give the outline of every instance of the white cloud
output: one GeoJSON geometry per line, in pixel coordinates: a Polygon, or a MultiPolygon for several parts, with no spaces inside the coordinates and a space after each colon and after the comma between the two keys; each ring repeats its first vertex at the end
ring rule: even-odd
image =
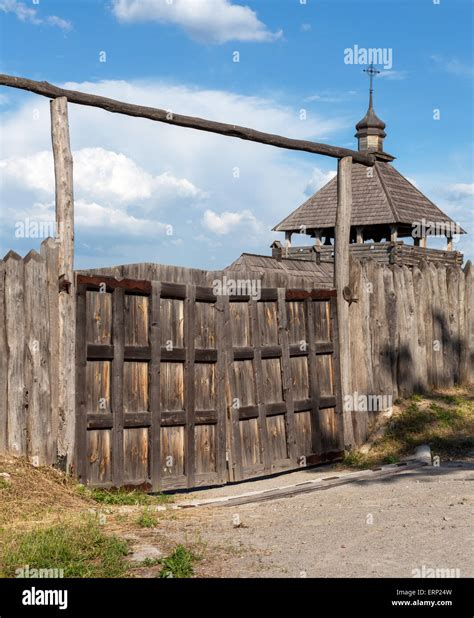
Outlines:
{"type": "MultiPolygon", "coordinates": [[[[225,241],[215,254],[217,268],[230,263],[243,251],[252,249],[266,254],[275,235],[270,229],[305,199],[304,190],[313,172],[314,157],[245,141],[115,114],[88,107],[70,104],[69,120],[74,160],[77,268],[145,261],[201,267],[212,266],[208,238],[225,241]],[[173,236],[162,235],[156,243],[152,232],[164,223],[173,225],[173,236]],[[202,226],[205,210],[211,211],[206,220],[214,230],[202,226]],[[103,227],[108,213],[116,225],[103,227]],[[234,222],[235,233],[221,233],[234,222]],[[237,213],[238,223],[224,213],[237,213]],[[239,169],[239,178],[234,177],[235,167],[239,169]]],[[[299,120],[299,109],[293,109],[269,98],[243,96],[230,92],[193,88],[152,81],[135,82],[105,81],[98,83],[67,83],[63,87],[184,113],[253,127],[263,131],[319,141],[345,126],[339,119],[331,120],[315,111],[306,121],[299,120]]],[[[32,248],[32,242],[18,246],[13,235],[15,221],[20,217],[39,218],[38,202],[52,202],[54,178],[51,151],[49,100],[37,96],[33,107],[30,100],[5,114],[2,125],[0,180],[1,184],[1,237],[3,254],[11,247],[20,252],[32,248]]]]}
{"type": "Polygon", "coordinates": [[[351,99],[356,92],[354,91],[345,91],[341,92],[335,91],[323,91],[320,93],[316,94],[305,97],[304,101],[316,102],[320,102],[335,103],[347,101],[351,99]]]}
{"type": "Polygon", "coordinates": [[[172,24],[181,27],[194,39],[208,43],[224,43],[232,40],[264,42],[274,41],[282,36],[282,32],[272,33],[267,28],[257,17],[256,13],[247,6],[236,5],[228,0],[174,0],[170,3],[166,0],[113,0],[112,11],[119,21],[124,23],[147,22],[153,21],[163,24],[172,24]]]}
{"type": "Polygon", "coordinates": [[[117,231],[121,232],[125,231],[127,235],[137,237],[145,237],[164,234],[166,230],[166,224],[160,222],[155,220],[142,219],[130,215],[122,209],[111,207],[105,207],[95,202],[87,202],[83,200],[75,200],[75,220],[77,225],[85,228],[89,228],[93,230],[100,228],[102,235],[112,234],[117,231]]]}
{"type": "Polygon", "coordinates": [[[335,170],[328,171],[324,171],[319,168],[315,167],[313,169],[311,177],[305,188],[305,193],[308,195],[312,195],[321,188],[325,185],[333,178],[337,175],[335,170]]]}
{"type": "Polygon", "coordinates": [[[0,11],[14,14],[21,21],[30,23],[34,25],[40,25],[45,24],[58,27],[64,30],[69,30],[72,26],[71,22],[54,15],[47,16],[43,18],[39,16],[37,9],[29,7],[24,3],[16,0],[0,0],[0,11]]]}
{"type": "Polygon", "coordinates": [[[44,151],[23,157],[14,157],[0,161],[0,170],[2,178],[2,184],[9,183],[16,185],[20,185],[25,189],[38,191],[50,194],[54,192],[54,181],[53,158],[51,152],[44,151]]]}
{"type": "Polygon", "coordinates": [[[399,81],[402,80],[406,79],[408,76],[408,71],[402,70],[382,70],[377,77],[378,78],[385,78],[389,80],[399,81]]]}
{"type": "Polygon", "coordinates": [[[243,228],[250,232],[258,231],[261,225],[251,211],[247,209],[239,212],[224,212],[219,214],[209,209],[204,212],[202,221],[202,225],[209,230],[219,235],[226,235],[232,232],[236,232],[237,228],[243,228]]]}
{"type": "MultiPolygon", "coordinates": [[[[74,168],[74,189],[77,194],[113,201],[129,203],[152,198],[163,199],[173,194],[179,197],[199,197],[203,195],[192,183],[185,179],[176,178],[168,172],[155,176],[146,171],[125,155],[100,148],[86,148],[73,152],[74,168]]],[[[24,188],[53,194],[54,190],[54,174],[52,151],[42,151],[26,157],[16,157],[0,161],[0,168],[4,182],[11,181],[22,184],[24,188]]]]}
{"type": "Polygon", "coordinates": [[[456,183],[448,186],[447,188],[449,193],[456,198],[462,198],[469,197],[474,195],[474,183],[456,183]]]}
{"type": "Polygon", "coordinates": [[[467,77],[472,78],[474,74],[474,68],[471,63],[465,63],[458,59],[453,57],[448,57],[440,55],[432,55],[431,59],[435,64],[438,68],[451,74],[463,77],[467,77]]]}

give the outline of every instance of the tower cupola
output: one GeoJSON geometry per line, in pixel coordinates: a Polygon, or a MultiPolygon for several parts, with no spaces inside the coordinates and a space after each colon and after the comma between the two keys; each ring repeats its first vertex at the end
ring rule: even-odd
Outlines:
{"type": "Polygon", "coordinates": [[[384,149],[383,142],[386,135],[384,130],[386,125],[375,113],[373,107],[373,77],[380,72],[371,65],[365,71],[370,75],[370,83],[369,106],[366,115],[357,123],[355,136],[358,140],[358,150],[365,152],[383,153],[384,149]]]}

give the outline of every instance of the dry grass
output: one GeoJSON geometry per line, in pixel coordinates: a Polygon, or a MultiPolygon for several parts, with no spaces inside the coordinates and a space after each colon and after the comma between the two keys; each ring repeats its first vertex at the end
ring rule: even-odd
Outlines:
{"type": "Polygon", "coordinates": [[[26,528],[43,523],[53,524],[62,520],[65,516],[73,515],[90,507],[94,503],[89,499],[78,495],[75,489],[77,483],[60,472],[51,468],[35,468],[22,459],[0,457],[0,472],[7,472],[11,478],[9,483],[2,483],[0,490],[0,529],[16,527],[26,528]]]}
{"type": "Polygon", "coordinates": [[[353,451],[347,455],[343,463],[346,467],[367,468],[381,464],[394,463],[413,453],[416,447],[422,444],[429,444],[433,455],[438,455],[444,461],[472,456],[474,452],[474,389],[459,387],[426,395],[415,395],[409,399],[401,401],[396,407],[392,418],[383,437],[375,441],[368,454],[363,454],[359,451],[353,451]]]}

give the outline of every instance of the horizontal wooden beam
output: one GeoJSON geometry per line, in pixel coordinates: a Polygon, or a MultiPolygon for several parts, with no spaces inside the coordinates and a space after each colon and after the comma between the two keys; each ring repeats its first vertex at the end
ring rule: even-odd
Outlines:
{"type": "Polygon", "coordinates": [[[374,166],[375,159],[373,155],[334,146],[303,140],[289,138],[259,131],[241,126],[213,121],[197,117],[180,115],[168,110],[132,104],[92,94],[60,88],[47,82],[0,74],[0,85],[24,90],[53,99],[60,97],[65,97],[72,103],[100,108],[113,113],[117,113],[135,117],[140,117],[172,125],[204,131],[264,144],[285,149],[314,153],[339,159],[343,157],[351,156],[355,162],[368,166],[374,166]]]}

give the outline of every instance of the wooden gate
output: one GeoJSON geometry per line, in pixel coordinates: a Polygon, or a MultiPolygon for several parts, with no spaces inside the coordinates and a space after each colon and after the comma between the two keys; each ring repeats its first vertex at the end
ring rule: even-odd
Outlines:
{"type": "Polygon", "coordinates": [[[204,486],[255,477],[335,459],[342,455],[342,416],[339,383],[335,291],[262,289],[258,301],[246,296],[216,296],[211,288],[160,282],[77,275],[76,424],[76,467],[81,481],[96,486],[140,485],[154,490],[204,486]]]}

